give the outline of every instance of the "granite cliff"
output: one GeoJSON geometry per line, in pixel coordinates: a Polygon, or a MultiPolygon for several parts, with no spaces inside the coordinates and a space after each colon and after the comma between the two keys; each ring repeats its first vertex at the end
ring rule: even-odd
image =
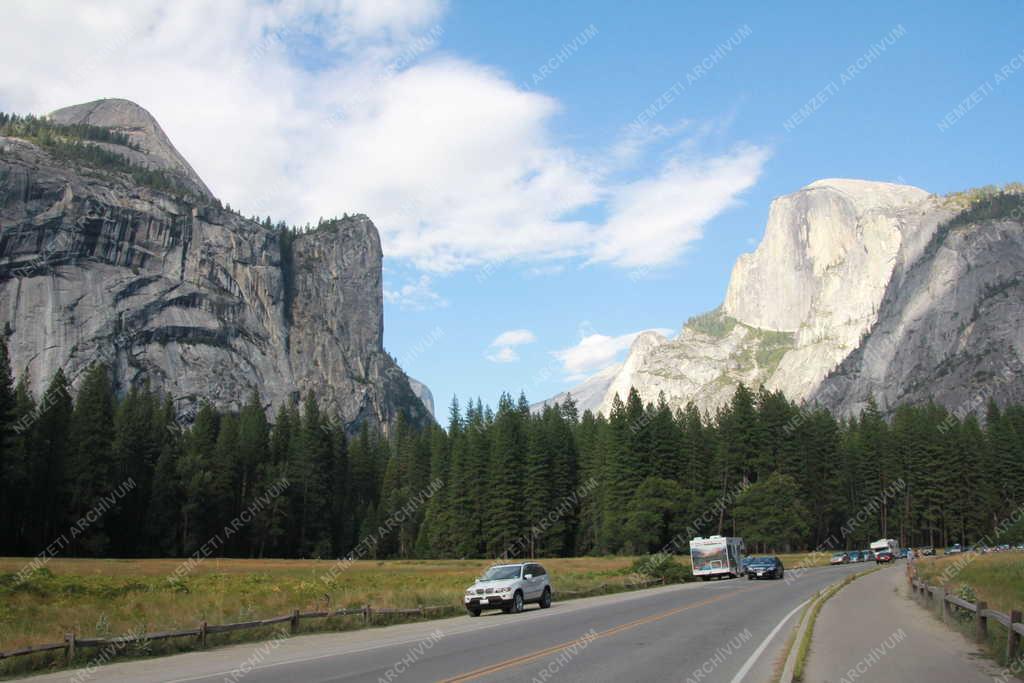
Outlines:
{"type": "Polygon", "coordinates": [[[886,411],[898,402],[934,399],[956,410],[980,392],[1001,401],[1021,397],[1024,317],[1019,280],[1024,264],[1024,209],[1019,208],[1020,194],[988,191],[942,198],[907,185],[828,178],[772,202],[764,237],[755,252],[741,256],[735,264],[722,307],[689,320],[673,340],[650,332],[638,337],[601,397],[579,405],[608,413],[614,396],[636,387],[645,401],[655,401],[661,392],[675,408],[692,402],[709,411],[728,400],[738,383],[783,391],[791,400],[816,402],[846,415],[857,412],[872,394],[886,411]]]}
{"type": "Polygon", "coordinates": [[[231,410],[256,389],[269,411],[312,390],[325,408],[352,430],[364,422],[387,427],[402,413],[419,425],[432,419],[405,375],[383,348],[382,253],[378,232],[368,217],[359,215],[330,221],[307,233],[294,233],[255,222],[223,207],[146,110],[126,100],[103,100],[55,111],[48,119],[81,136],[83,124],[116,133],[113,139],[64,140],[62,133],[0,137],[0,316],[6,323],[13,367],[18,377],[26,373],[37,396],[59,367],[74,380],[95,360],[109,363],[118,391],[147,382],[173,396],[180,413],[187,416],[202,399],[231,410]]]}

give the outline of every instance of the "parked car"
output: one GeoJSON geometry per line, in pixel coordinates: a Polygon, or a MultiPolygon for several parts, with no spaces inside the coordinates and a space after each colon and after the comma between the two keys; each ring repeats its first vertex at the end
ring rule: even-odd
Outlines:
{"type": "Polygon", "coordinates": [[[519,563],[492,566],[471,586],[465,591],[464,605],[471,616],[478,617],[483,609],[499,608],[508,613],[518,613],[523,611],[525,604],[536,603],[543,609],[551,607],[553,593],[548,574],[539,563],[519,563]]]}
{"type": "Polygon", "coordinates": [[[771,556],[769,557],[756,557],[748,561],[746,573],[749,580],[764,578],[782,579],[784,573],[784,569],[782,561],[777,557],[771,556]]]}
{"type": "Polygon", "coordinates": [[[861,555],[862,559],[861,561],[866,562],[875,561],[875,553],[869,549],[862,551],[861,555]]]}
{"type": "Polygon", "coordinates": [[[920,548],[920,554],[923,556],[935,556],[935,551],[934,547],[930,546],[920,548]]]}
{"type": "Polygon", "coordinates": [[[854,550],[848,553],[850,563],[857,563],[863,561],[861,555],[860,551],[854,550]]]}
{"type": "Polygon", "coordinates": [[[830,560],[830,564],[833,565],[847,564],[850,562],[850,558],[848,554],[844,552],[836,552],[831,556],[830,560]]]}
{"type": "Polygon", "coordinates": [[[944,554],[949,555],[959,554],[963,551],[960,544],[953,544],[945,549],[944,554]]]}
{"type": "Polygon", "coordinates": [[[895,559],[892,553],[888,551],[882,551],[875,554],[875,560],[876,564],[886,563],[890,563],[895,559]]]}
{"type": "Polygon", "coordinates": [[[908,556],[910,549],[905,547],[899,549],[899,553],[898,555],[900,559],[906,559],[908,556]]]}

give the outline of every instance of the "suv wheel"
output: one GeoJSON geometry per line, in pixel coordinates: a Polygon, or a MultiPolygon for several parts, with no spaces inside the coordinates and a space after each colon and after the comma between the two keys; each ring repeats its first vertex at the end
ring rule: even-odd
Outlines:
{"type": "Polygon", "coordinates": [[[521,591],[516,591],[513,598],[513,602],[511,611],[514,613],[521,613],[524,608],[524,600],[523,595],[521,591]]]}
{"type": "Polygon", "coordinates": [[[479,608],[470,608],[469,610],[468,608],[469,615],[472,617],[479,617],[481,613],[481,609],[479,608]]]}
{"type": "Polygon", "coordinates": [[[546,587],[543,592],[541,597],[539,603],[540,608],[545,609],[550,608],[552,602],[552,598],[550,588],[546,587]]]}

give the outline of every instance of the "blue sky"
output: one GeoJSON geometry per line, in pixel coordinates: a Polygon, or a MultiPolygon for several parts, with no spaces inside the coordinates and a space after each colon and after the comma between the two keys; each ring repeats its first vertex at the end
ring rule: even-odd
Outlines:
{"type": "Polygon", "coordinates": [[[0,71],[0,110],[38,112],[101,97],[126,97],[148,108],[216,194],[242,211],[303,223],[343,212],[367,212],[381,231],[385,252],[385,345],[409,373],[431,387],[441,414],[453,394],[494,402],[503,389],[541,401],[624,354],[632,335],[649,328],[676,333],[687,318],[720,304],[736,256],[757,246],[772,199],[823,177],[847,177],[909,183],[937,193],[1022,179],[1019,122],[1024,96],[1024,5],[1012,1],[978,5],[905,3],[828,7],[820,3],[697,5],[662,2],[515,3],[358,0],[227,1],[103,3],[41,0],[8,6],[0,33],[0,55],[20,68],[0,71]]]}
{"type": "MultiPolygon", "coordinates": [[[[501,390],[524,391],[535,401],[571,386],[551,352],[573,346],[586,334],[621,335],[652,327],[678,329],[688,317],[720,304],[734,260],[761,238],[770,200],[822,177],[850,177],[909,183],[938,193],[1021,179],[1021,145],[1013,123],[1020,117],[1024,77],[1010,77],[945,131],[937,123],[1024,48],[1019,32],[1024,6],[1003,3],[989,8],[924,5],[872,9],[863,5],[827,8],[815,2],[786,11],[747,3],[725,11],[708,5],[669,8],[670,3],[638,3],[625,12],[617,2],[583,9],[538,2],[512,12],[487,3],[455,4],[445,20],[444,48],[502,70],[512,81],[530,83],[539,66],[591,24],[599,32],[536,87],[562,103],[553,128],[576,149],[598,152],[608,148],[637,115],[744,25],[751,34],[658,115],[656,122],[669,126],[685,120],[719,127],[704,144],[723,148],[743,140],[772,150],[757,183],[739,196],[739,203],[706,223],[703,237],[672,263],[639,277],[631,270],[570,260],[559,274],[531,277],[528,264],[502,264],[482,284],[475,269],[432,280],[433,289],[448,302],[448,307],[414,310],[391,303],[386,306],[386,343],[412,373],[432,387],[439,405],[457,395],[480,395],[491,402],[501,390]],[[489,344],[502,330],[530,329],[538,340],[516,347],[520,360],[502,365],[485,360],[489,344]],[[904,34],[851,80],[841,84],[842,73],[898,26],[904,34]],[[788,132],[783,123],[832,81],[841,86],[815,113],[788,132]],[[437,327],[444,333],[437,342],[419,345],[418,336],[437,327]]],[[[656,164],[658,148],[646,156],[656,164]]]]}

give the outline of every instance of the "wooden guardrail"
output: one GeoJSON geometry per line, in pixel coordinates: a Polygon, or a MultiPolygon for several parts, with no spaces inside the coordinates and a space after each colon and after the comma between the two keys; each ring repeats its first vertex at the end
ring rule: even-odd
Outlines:
{"type": "Polygon", "coordinates": [[[948,623],[952,618],[954,608],[973,615],[975,639],[980,643],[989,640],[989,620],[995,620],[1007,629],[1006,656],[1008,662],[1014,661],[1020,653],[1021,638],[1024,634],[1024,626],[1021,610],[1011,610],[1009,614],[990,609],[984,600],[972,603],[950,593],[948,588],[940,586],[931,586],[917,578],[913,573],[909,573],[910,584],[915,596],[922,605],[932,607],[940,611],[943,621],[948,623]]]}
{"type": "MultiPolygon", "coordinates": [[[[273,626],[277,624],[289,623],[290,634],[298,633],[300,621],[306,619],[353,616],[360,616],[367,625],[372,624],[375,616],[398,615],[412,615],[425,616],[431,612],[460,609],[454,605],[423,606],[414,608],[374,607],[367,605],[361,607],[320,610],[305,612],[294,610],[291,614],[266,619],[216,625],[211,625],[204,621],[199,624],[197,628],[101,638],[79,638],[73,632],[65,633],[64,642],[35,645],[0,653],[0,660],[51,651],[63,650],[68,664],[73,661],[77,649],[85,647],[98,648],[112,648],[118,652],[134,643],[179,638],[195,638],[201,648],[207,647],[207,635],[273,626]]],[[[611,587],[623,587],[628,590],[663,583],[661,579],[631,584],[602,584],[583,591],[559,591],[556,595],[567,597],[582,597],[589,594],[599,595],[611,587]]]]}

